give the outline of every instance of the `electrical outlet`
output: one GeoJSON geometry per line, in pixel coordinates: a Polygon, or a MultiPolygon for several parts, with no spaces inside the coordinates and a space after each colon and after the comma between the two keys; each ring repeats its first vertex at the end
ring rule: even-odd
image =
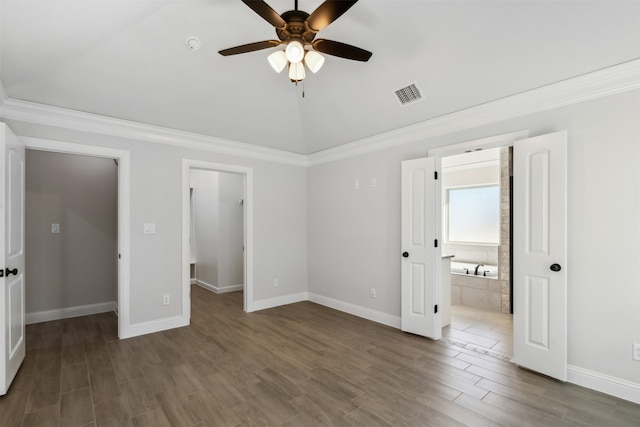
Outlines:
{"type": "Polygon", "coordinates": [[[375,288],[371,288],[370,291],[370,297],[372,298],[376,298],[376,290],[375,288]]]}
{"type": "Polygon", "coordinates": [[[359,182],[358,180],[354,180],[354,182],[353,186],[354,190],[359,190],[359,182]]]}
{"type": "Polygon", "coordinates": [[[640,343],[634,343],[632,347],[633,351],[632,358],[633,356],[633,360],[640,361],[640,343]]]}
{"type": "Polygon", "coordinates": [[[279,287],[279,279],[274,279],[274,287],[277,287],[275,288],[279,287]]]}
{"type": "Polygon", "coordinates": [[[170,296],[169,294],[165,294],[164,296],[163,294],[163,298],[162,302],[165,306],[170,304],[170,296]]]}

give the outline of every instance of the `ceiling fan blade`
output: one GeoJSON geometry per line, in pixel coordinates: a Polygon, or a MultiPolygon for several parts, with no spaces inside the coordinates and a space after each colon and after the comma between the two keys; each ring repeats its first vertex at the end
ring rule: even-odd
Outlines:
{"type": "Polygon", "coordinates": [[[279,14],[266,3],[262,0],[242,0],[243,2],[264,19],[276,28],[281,29],[286,26],[286,22],[281,18],[279,14]]]}
{"type": "Polygon", "coordinates": [[[269,48],[277,46],[281,44],[281,42],[276,40],[268,40],[237,46],[219,51],[220,55],[226,56],[239,54],[246,53],[269,48]]]}
{"type": "Polygon", "coordinates": [[[356,3],[358,0],[327,0],[319,6],[307,19],[307,24],[311,30],[317,32],[323,29],[337,19],[356,3]]]}
{"type": "Polygon", "coordinates": [[[372,53],[363,49],[350,45],[330,40],[323,39],[315,40],[312,45],[315,50],[327,54],[347,59],[365,62],[369,60],[372,55],[372,53]]]}

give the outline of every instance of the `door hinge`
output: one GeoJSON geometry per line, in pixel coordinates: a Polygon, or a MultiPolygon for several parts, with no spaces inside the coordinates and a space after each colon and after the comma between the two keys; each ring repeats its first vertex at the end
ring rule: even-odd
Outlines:
{"type": "Polygon", "coordinates": [[[434,171],[434,179],[437,180],[438,180],[438,172],[436,171],[434,171]]]}
{"type": "Polygon", "coordinates": [[[438,246],[438,239],[435,239],[434,242],[434,247],[437,248],[438,246]]]}
{"type": "Polygon", "coordinates": [[[438,312],[438,307],[437,303],[434,307],[434,314],[437,314],[438,312]]]}

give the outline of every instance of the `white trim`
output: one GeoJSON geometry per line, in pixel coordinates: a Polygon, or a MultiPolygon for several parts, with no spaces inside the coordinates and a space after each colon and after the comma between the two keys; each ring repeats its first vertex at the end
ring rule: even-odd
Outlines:
{"type": "Polygon", "coordinates": [[[401,323],[401,319],[399,316],[395,316],[382,312],[331,298],[313,293],[308,293],[309,301],[346,313],[395,328],[400,329],[401,323]]]}
{"type": "Polygon", "coordinates": [[[130,207],[130,155],[129,151],[104,147],[72,143],[24,136],[20,138],[25,144],[25,148],[30,149],[70,154],[76,154],[117,159],[118,163],[118,251],[120,255],[118,271],[118,338],[126,338],[130,336],[129,328],[130,310],[130,207]]]}
{"type": "Polygon", "coordinates": [[[190,286],[191,282],[190,273],[191,256],[190,258],[191,245],[189,241],[190,233],[190,171],[193,169],[208,170],[222,172],[238,173],[244,176],[244,236],[244,275],[245,279],[244,296],[244,311],[249,312],[253,311],[253,300],[254,296],[253,281],[254,272],[253,267],[253,203],[254,199],[253,192],[253,169],[247,167],[188,159],[182,158],[182,299],[183,303],[182,310],[188,325],[190,316],[190,286]]]}
{"type": "Polygon", "coordinates": [[[10,98],[4,102],[2,114],[3,118],[71,129],[82,131],[180,147],[185,148],[231,155],[299,166],[306,166],[306,156],[286,151],[245,143],[157,126],[151,125],[89,113],[10,98]]]}
{"type": "Polygon", "coordinates": [[[36,323],[90,315],[108,312],[117,312],[117,304],[114,300],[110,302],[100,303],[55,309],[29,313],[25,313],[25,322],[27,325],[36,323]]]}
{"type": "Polygon", "coordinates": [[[300,293],[285,295],[261,300],[253,301],[252,306],[252,311],[257,311],[276,307],[284,305],[306,301],[308,300],[308,292],[300,292],[300,293]]]}
{"type": "Polygon", "coordinates": [[[528,91],[431,119],[412,125],[379,134],[308,155],[308,165],[313,166],[419,141],[513,118],[570,105],[630,90],[640,88],[640,58],[631,61],[528,91]]]}
{"type": "Polygon", "coordinates": [[[622,379],[575,366],[569,365],[567,368],[568,382],[613,396],[639,404],[640,404],[640,384],[622,379]]]}
{"type": "Polygon", "coordinates": [[[184,320],[182,315],[166,318],[145,322],[143,322],[129,325],[127,338],[139,336],[185,326],[189,325],[189,319],[184,320]]]}
{"type": "Polygon", "coordinates": [[[244,289],[244,284],[236,285],[228,285],[224,286],[212,285],[199,279],[195,279],[195,284],[200,287],[214,293],[219,294],[240,291],[244,289]]]}

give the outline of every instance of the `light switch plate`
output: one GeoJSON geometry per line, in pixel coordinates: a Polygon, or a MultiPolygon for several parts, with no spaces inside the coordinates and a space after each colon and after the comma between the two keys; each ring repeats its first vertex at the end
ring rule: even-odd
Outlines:
{"type": "Polygon", "coordinates": [[[52,234],[56,234],[60,233],[60,224],[54,223],[55,224],[51,224],[51,232],[52,234]]]}
{"type": "Polygon", "coordinates": [[[144,234],[155,234],[156,230],[155,227],[155,223],[145,223],[144,226],[144,234]]]}

